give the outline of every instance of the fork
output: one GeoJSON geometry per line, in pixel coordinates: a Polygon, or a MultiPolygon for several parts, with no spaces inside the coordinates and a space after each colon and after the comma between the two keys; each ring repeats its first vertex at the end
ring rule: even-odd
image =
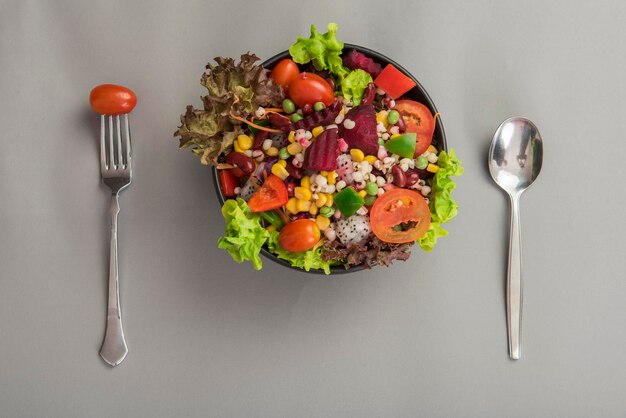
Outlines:
{"type": "Polygon", "coordinates": [[[119,296],[118,260],[117,241],[117,222],[120,209],[119,202],[119,193],[130,185],[132,177],[132,165],[130,131],[128,114],[121,114],[124,124],[123,130],[120,116],[101,115],[100,156],[101,180],[112,192],[110,210],[111,220],[110,243],[110,253],[107,320],[105,336],[100,351],[100,355],[111,367],[122,363],[128,352],[122,324],[119,296]]]}

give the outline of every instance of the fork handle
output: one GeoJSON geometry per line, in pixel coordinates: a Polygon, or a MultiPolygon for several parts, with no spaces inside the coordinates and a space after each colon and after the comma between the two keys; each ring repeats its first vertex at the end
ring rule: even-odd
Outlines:
{"type": "Polygon", "coordinates": [[[108,303],[106,331],[103,343],[100,350],[100,355],[108,365],[115,366],[121,363],[127,355],[128,350],[124,335],[121,318],[121,313],[119,299],[118,256],[117,251],[117,223],[118,215],[120,210],[118,198],[118,193],[112,193],[110,211],[111,219],[110,252],[108,303]]]}

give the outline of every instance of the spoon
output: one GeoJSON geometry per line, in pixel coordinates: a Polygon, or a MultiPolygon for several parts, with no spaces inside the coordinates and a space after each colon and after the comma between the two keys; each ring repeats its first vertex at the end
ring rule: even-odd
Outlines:
{"type": "Polygon", "coordinates": [[[521,350],[521,320],[522,298],[521,265],[521,245],[519,204],[521,195],[533,182],[537,177],[541,169],[543,152],[543,143],[537,127],[528,119],[521,117],[513,117],[504,121],[495,132],[489,152],[489,171],[495,182],[505,191],[509,194],[511,207],[510,216],[510,236],[507,281],[507,295],[506,300],[509,355],[511,359],[516,360],[520,358],[521,350]]]}

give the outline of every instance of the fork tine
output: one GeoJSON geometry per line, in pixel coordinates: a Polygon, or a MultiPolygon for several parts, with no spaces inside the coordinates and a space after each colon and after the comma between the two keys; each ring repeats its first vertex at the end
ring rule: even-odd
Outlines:
{"type": "Polygon", "coordinates": [[[128,114],[124,114],[125,130],[125,146],[126,168],[130,170],[132,161],[131,154],[132,156],[131,149],[131,143],[129,123],[129,119],[128,114]]]}
{"type": "Polygon", "coordinates": [[[106,138],[106,134],[105,115],[101,115],[101,124],[100,147],[100,155],[101,171],[103,172],[107,170],[106,149],[106,143],[105,145],[106,138]]]}
{"type": "Polygon", "coordinates": [[[115,119],[116,128],[117,156],[117,168],[120,169],[126,168],[124,166],[124,162],[122,159],[122,150],[121,127],[120,118],[118,114],[115,119]]]}
{"type": "Polygon", "coordinates": [[[114,155],[114,143],[113,134],[114,136],[113,129],[113,116],[108,116],[109,134],[109,147],[108,151],[109,159],[109,168],[111,169],[115,169],[117,168],[115,164],[114,155]]]}

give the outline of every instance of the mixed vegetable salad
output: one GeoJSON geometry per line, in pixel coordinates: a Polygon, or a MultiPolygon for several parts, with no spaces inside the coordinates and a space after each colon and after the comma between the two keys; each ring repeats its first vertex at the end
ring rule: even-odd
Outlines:
{"type": "Polygon", "coordinates": [[[455,185],[451,177],[460,175],[463,170],[453,150],[439,152],[432,142],[437,117],[423,104],[403,96],[417,84],[390,63],[384,66],[359,51],[346,49],[336,38],[337,24],[330,23],[327,32],[321,35],[312,24],[310,38],[299,38],[289,49],[290,58],[283,59],[271,69],[262,68],[254,54],[244,53],[237,64],[233,58],[218,57],[215,64],[209,63],[201,81],[208,91],[201,110],[189,105],[176,132],[181,148],[190,148],[202,162],[217,167],[221,191],[226,200],[221,210],[227,227],[218,244],[238,262],[250,260],[256,270],[263,266],[259,253],[263,247],[293,266],[307,270],[320,268],[329,275],[331,266],[388,265],[394,260],[407,260],[412,245],[418,243],[423,250],[431,251],[439,237],[448,235],[441,225],[457,215],[457,205],[450,195],[455,185]]]}

